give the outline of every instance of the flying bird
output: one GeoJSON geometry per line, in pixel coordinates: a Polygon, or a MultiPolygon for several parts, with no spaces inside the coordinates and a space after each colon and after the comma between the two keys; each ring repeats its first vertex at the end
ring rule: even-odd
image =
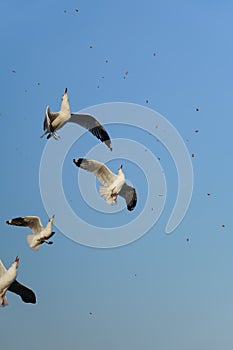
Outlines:
{"type": "Polygon", "coordinates": [[[77,158],[72,161],[79,167],[94,174],[97,178],[103,185],[99,187],[99,193],[108,204],[112,205],[117,203],[117,199],[118,195],[124,198],[126,202],[128,211],[131,211],[136,207],[137,199],[136,190],[125,182],[125,176],[122,170],[122,165],[119,167],[117,175],[110,171],[108,167],[102,163],[94,160],[90,160],[83,158],[77,158]]]}
{"type": "Polygon", "coordinates": [[[53,137],[56,139],[60,138],[56,131],[61,128],[68,122],[72,122],[78,124],[83,127],[89,131],[102,142],[104,142],[112,151],[112,144],[109,136],[107,132],[103,126],[94,117],[89,114],[71,113],[70,108],[68,97],[68,92],[67,87],[62,97],[62,101],[61,106],[59,112],[51,112],[49,106],[47,106],[45,115],[43,128],[44,132],[40,137],[47,135],[47,139],[53,137]]]}
{"type": "Polygon", "coordinates": [[[7,224],[17,226],[23,226],[28,227],[32,230],[33,234],[28,234],[27,237],[27,241],[30,247],[31,248],[36,251],[39,250],[41,244],[45,243],[50,244],[48,245],[53,244],[53,242],[47,240],[50,238],[56,233],[52,231],[53,220],[54,222],[54,214],[49,220],[46,226],[44,228],[38,216],[29,216],[19,217],[6,221],[7,224]]]}
{"type": "Polygon", "coordinates": [[[7,290],[12,292],[20,296],[22,300],[26,303],[31,303],[35,304],[36,302],[36,297],[33,291],[27,287],[23,285],[16,280],[17,274],[17,270],[19,262],[19,258],[17,256],[16,258],[9,269],[7,270],[3,264],[1,260],[0,261],[0,306],[6,306],[8,303],[6,295],[7,290]]]}

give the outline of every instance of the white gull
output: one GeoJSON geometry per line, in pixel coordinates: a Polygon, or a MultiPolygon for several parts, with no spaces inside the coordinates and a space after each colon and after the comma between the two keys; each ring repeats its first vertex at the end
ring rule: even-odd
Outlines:
{"type": "Polygon", "coordinates": [[[53,220],[54,222],[54,214],[49,220],[46,226],[44,227],[41,222],[40,218],[37,216],[27,216],[19,217],[6,221],[7,224],[17,226],[23,226],[28,227],[32,230],[33,234],[28,234],[27,237],[27,241],[29,245],[33,250],[38,251],[42,243],[52,244],[53,242],[47,240],[50,238],[56,233],[52,231],[53,220]]]}
{"type": "Polygon", "coordinates": [[[36,302],[36,297],[33,291],[27,287],[23,285],[16,280],[17,274],[17,270],[19,262],[19,258],[17,256],[16,258],[9,269],[7,270],[3,264],[1,260],[0,261],[0,306],[6,306],[8,303],[6,295],[7,290],[12,292],[20,296],[22,300],[26,303],[31,303],[35,304],[36,302]]]}
{"type": "Polygon", "coordinates": [[[136,207],[137,199],[136,190],[125,182],[125,176],[122,170],[122,165],[119,167],[117,175],[112,172],[106,165],[100,162],[83,158],[77,158],[72,161],[79,167],[94,174],[103,185],[99,187],[99,192],[100,194],[108,204],[112,205],[117,203],[117,197],[118,195],[122,197],[126,200],[127,208],[130,212],[136,207]]]}
{"type": "Polygon", "coordinates": [[[60,111],[56,112],[51,112],[49,106],[47,106],[45,115],[43,128],[44,132],[40,137],[47,135],[47,139],[53,137],[56,139],[60,138],[56,131],[64,126],[68,122],[72,122],[78,124],[83,127],[89,131],[102,142],[104,142],[112,151],[112,144],[109,136],[107,132],[103,126],[99,122],[99,121],[89,114],[71,113],[70,108],[68,97],[68,92],[67,87],[62,97],[62,101],[60,111]]]}

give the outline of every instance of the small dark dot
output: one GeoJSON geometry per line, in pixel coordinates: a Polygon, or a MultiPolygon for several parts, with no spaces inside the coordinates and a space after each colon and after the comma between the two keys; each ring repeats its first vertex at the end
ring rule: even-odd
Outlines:
{"type": "Polygon", "coordinates": [[[150,101],[146,100],[146,104],[147,103],[150,101]]]}
{"type": "Polygon", "coordinates": [[[199,110],[200,109],[196,107],[195,111],[198,112],[199,110]]]}
{"type": "Polygon", "coordinates": [[[79,12],[79,11],[76,7],[75,12],[79,12]]]}

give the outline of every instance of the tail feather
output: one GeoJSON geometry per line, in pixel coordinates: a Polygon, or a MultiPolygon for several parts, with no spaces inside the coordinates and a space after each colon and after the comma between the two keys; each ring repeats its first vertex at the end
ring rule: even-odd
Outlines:
{"type": "Polygon", "coordinates": [[[112,205],[116,204],[117,197],[116,196],[112,196],[112,189],[111,191],[108,187],[104,186],[100,186],[99,188],[99,192],[101,196],[108,204],[112,205]]]}
{"type": "Polygon", "coordinates": [[[34,237],[33,234],[28,234],[27,237],[27,241],[31,249],[36,250],[34,251],[38,251],[40,247],[40,244],[39,244],[35,246],[34,241],[33,242],[34,237]]]}

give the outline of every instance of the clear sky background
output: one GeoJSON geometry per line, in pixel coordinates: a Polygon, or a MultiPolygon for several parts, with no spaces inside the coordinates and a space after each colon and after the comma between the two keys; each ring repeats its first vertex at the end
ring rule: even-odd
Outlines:
{"type": "MultiPolygon", "coordinates": [[[[233,346],[233,288],[232,267],[233,263],[232,208],[232,146],[233,46],[232,42],[233,24],[232,20],[233,6],[232,1],[142,1],[44,1],[0,1],[1,75],[1,172],[0,257],[7,268],[18,254],[20,258],[18,280],[32,288],[37,296],[37,305],[23,304],[17,295],[7,292],[9,306],[0,309],[0,348],[7,350],[17,348],[27,350],[52,349],[113,350],[124,349],[171,350],[222,349],[231,350],[233,346]],[[148,233],[133,243],[116,249],[95,249],[75,243],[60,232],[55,226],[54,246],[43,245],[37,254],[28,248],[26,241],[28,229],[8,227],[4,222],[10,218],[23,215],[39,215],[44,225],[49,218],[41,200],[39,184],[39,166],[46,139],[40,139],[46,105],[50,105],[52,110],[59,109],[62,93],[68,86],[69,96],[72,112],[100,103],[120,101],[140,104],[156,110],[169,120],[181,134],[191,155],[194,169],[194,192],[188,212],[179,227],[169,236],[164,233],[177,193],[177,176],[174,164],[163,146],[140,133],[134,135],[127,128],[108,125],[107,129],[113,140],[118,137],[130,137],[141,142],[159,157],[167,180],[168,195],[164,210],[158,222],[148,233]]],[[[124,211],[124,216],[139,215],[145,201],[145,183],[141,183],[132,164],[125,162],[125,173],[137,189],[140,201],[134,213],[124,211]]],[[[70,180],[64,186],[71,201],[76,201],[77,169],[66,159],[64,179],[70,180]]],[[[69,153],[70,158],[81,156],[100,141],[87,134],[83,143],[69,153]]],[[[119,163],[113,161],[111,170],[116,171],[119,163]]],[[[103,152],[109,151],[102,145],[103,152]]]]}

